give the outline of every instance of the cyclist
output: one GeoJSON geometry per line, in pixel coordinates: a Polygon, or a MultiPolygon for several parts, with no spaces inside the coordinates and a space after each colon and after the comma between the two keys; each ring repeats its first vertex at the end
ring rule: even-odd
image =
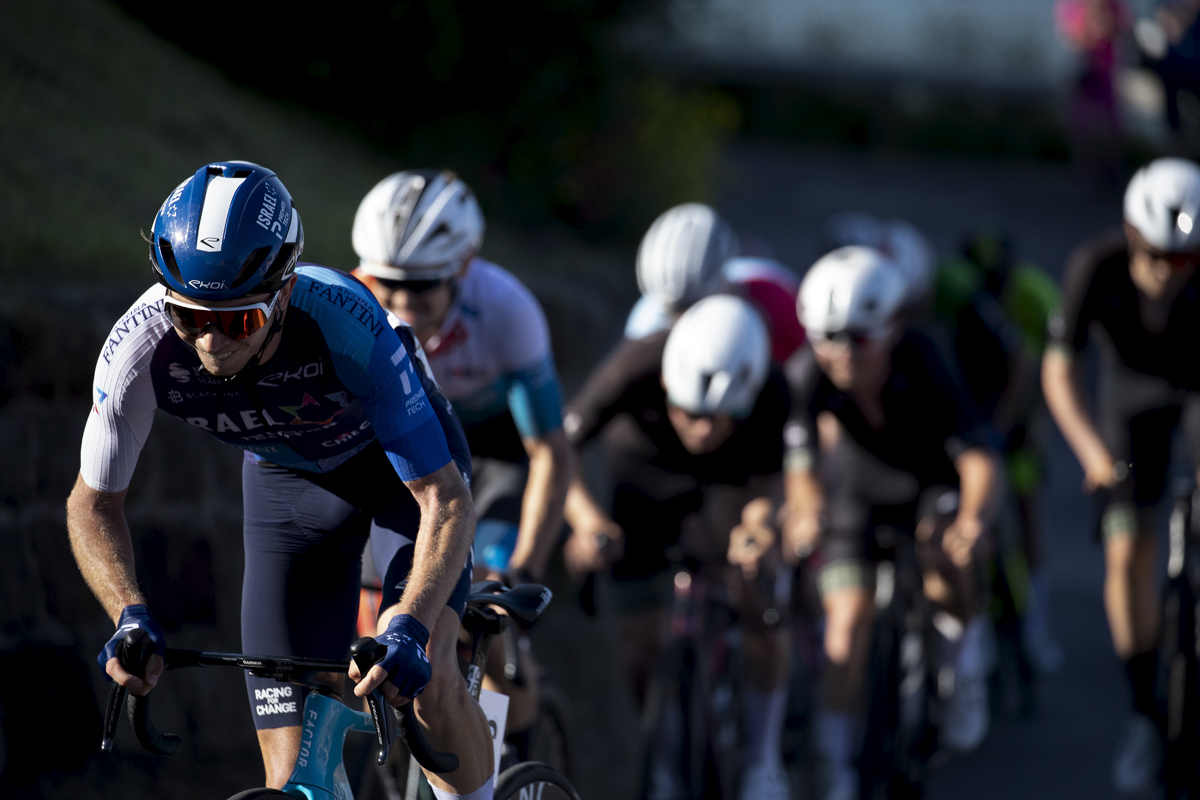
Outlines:
{"type": "Polygon", "coordinates": [[[686,203],[667,210],[653,222],[640,243],[636,266],[638,285],[643,294],[630,312],[625,329],[625,338],[637,339],[668,328],[693,303],[721,288],[720,270],[725,262],[737,253],[738,245],[735,232],[710,206],[698,203],[686,203]]]}
{"type": "Polygon", "coordinates": [[[1061,305],[1061,294],[1055,280],[1033,264],[1014,259],[1009,238],[985,229],[975,232],[966,238],[960,255],[943,260],[938,266],[935,309],[936,317],[950,324],[967,388],[996,429],[1006,463],[1008,485],[1013,498],[1020,541],[1011,550],[1007,574],[1015,593],[1023,596],[1021,628],[1023,648],[1040,671],[1050,673],[1060,668],[1064,656],[1049,627],[1049,576],[1043,564],[1041,528],[1034,499],[1041,482],[1043,438],[1048,421],[1041,398],[1038,374],[1048,338],[1047,325],[1051,313],[1061,305]]]}
{"type": "MultiPolygon", "coordinates": [[[[1085,471],[1084,488],[1103,499],[1101,528],[1106,564],[1104,599],[1114,649],[1125,664],[1134,708],[1119,742],[1113,766],[1114,786],[1133,792],[1155,782],[1162,753],[1155,698],[1158,607],[1154,570],[1156,563],[1155,518],[1167,476],[1171,438],[1187,405],[1187,391],[1198,387],[1196,349],[1200,342],[1200,291],[1195,274],[1200,255],[1200,166],[1182,159],[1166,158],[1153,161],[1133,175],[1124,195],[1124,231],[1113,231],[1083,243],[1071,256],[1064,275],[1062,307],[1049,324],[1051,341],[1043,361],[1042,382],[1048,408],[1085,471]],[[1100,354],[1097,412],[1094,418],[1085,405],[1078,357],[1095,331],[1100,354]]],[[[1194,466],[1200,450],[1194,426],[1184,425],[1194,466]]]]}
{"type": "Polygon", "coordinates": [[[944,744],[966,751],[979,745],[988,727],[986,680],[990,665],[988,620],[977,611],[978,565],[988,546],[987,531],[995,511],[998,483],[995,459],[974,408],[927,336],[903,327],[905,284],[894,263],[876,249],[846,246],[823,257],[810,269],[801,286],[799,312],[810,341],[785,364],[794,409],[786,431],[788,500],[784,531],[784,554],[800,559],[820,544],[822,560],[818,581],[826,616],[824,644],[828,662],[823,681],[823,706],[817,718],[818,745],[832,767],[831,798],[858,797],[858,776],[854,766],[862,723],[865,671],[874,607],[874,565],[888,553],[887,529],[916,535],[928,595],[943,611],[934,619],[942,633],[957,644],[949,649],[955,668],[955,688],[941,733],[944,744]]]}
{"type": "MultiPolygon", "coordinates": [[[[626,671],[640,704],[645,698],[648,680],[663,654],[665,607],[672,594],[667,549],[679,542],[711,568],[731,563],[741,567],[730,580],[745,581],[744,597],[753,597],[758,590],[743,574],[763,569],[778,546],[771,521],[781,493],[782,433],[788,410],[787,388],[781,374],[771,366],[768,336],[763,319],[747,301],[728,295],[713,295],[696,303],[668,330],[623,342],[595,369],[568,406],[564,426],[573,443],[581,445],[602,433],[614,493],[611,517],[600,508],[577,475],[573,479],[565,512],[573,532],[563,549],[569,568],[577,575],[611,566],[612,592],[626,671]],[[606,547],[598,546],[595,531],[624,537],[606,547]]],[[[751,619],[744,626],[746,666],[744,768],[740,792],[742,797],[784,798],[788,787],[779,752],[790,656],[785,629],[758,624],[751,619]]],[[[670,778],[664,764],[655,764],[654,790],[671,794],[670,778]]]]}
{"type": "MultiPolygon", "coordinates": [[[[147,290],[113,328],[96,364],[93,408],[83,436],[80,475],[68,501],[68,526],[73,552],[90,587],[119,627],[98,658],[109,676],[140,695],[152,690],[163,668],[164,637],[138,587],[122,502],[157,408],[242,449],[245,559],[241,642],[246,652],[342,658],[353,636],[361,554],[370,532],[377,565],[391,578],[409,577],[404,595],[386,588],[377,639],[387,646],[387,656],[365,676],[350,667],[359,697],[379,686],[393,706],[413,699],[436,747],[459,754],[460,768],[447,776],[428,775],[438,797],[491,798],[492,750],[486,720],[458,670],[455,647],[472,573],[470,540],[474,519],[465,477],[470,473],[464,448],[451,458],[457,432],[424,390],[425,383],[381,308],[358,283],[333,269],[297,263],[303,246],[303,228],[288,191],[271,170],[236,160],[205,165],[176,188],[159,209],[152,230],[149,259],[158,284],[147,290]],[[145,630],[157,647],[142,680],[124,671],[115,655],[117,641],[136,627],[145,630]]],[[[269,787],[283,787],[301,749],[302,689],[248,676],[247,687],[269,787]]]]}
{"type": "MultiPolygon", "coordinates": [[[[450,171],[414,170],[388,175],[365,196],[356,213],[352,239],[361,264],[355,271],[383,306],[412,326],[426,352],[433,374],[464,426],[474,465],[473,495],[479,519],[475,541],[476,563],[495,577],[510,576],[510,581],[540,581],[562,528],[562,511],[571,469],[571,448],[562,429],[561,398],[546,319],[534,295],[508,271],[478,256],[484,232],[484,218],[472,191],[450,171]]],[[[509,728],[518,750],[537,710],[536,681],[526,682],[524,689],[502,675],[503,650],[495,646],[488,687],[510,695],[509,728]]]]}

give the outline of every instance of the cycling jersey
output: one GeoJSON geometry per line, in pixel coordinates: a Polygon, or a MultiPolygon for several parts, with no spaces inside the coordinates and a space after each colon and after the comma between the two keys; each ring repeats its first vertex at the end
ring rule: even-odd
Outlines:
{"type": "Polygon", "coordinates": [[[535,297],[514,276],[496,265],[476,257],[457,283],[455,300],[438,333],[426,343],[426,351],[436,379],[463,423],[473,454],[517,462],[527,457],[520,438],[543,436],[561,427],[561,397],[545,317],[535,297]]]}
{"type": "Polygon", "coordinates": [[[874,428],[849,394],[837,389],[821,370],[810,346],[799,350],[784,367],[792,395],[792,414],[785,433],[789,468],[812,468],[818,455],[817,415],[825,411],[837,418],[843,435],[822,467],[821,475],[827,489],[826,510],[829,526],[823,549],[828,562],[876,557],[874,529],[883,524],[902,530],[912,531],[920,498],[959,486],[955,459],[969,448],[988,445],[988,434],[967,394],[953,376],[936,346],[922,332],[907,330],[891,352],[890,373],[880,395],[885,427],[874,428]]]}
{"type": "Polygon", "coordinates": [[[1179,387],[1200,388],[1200,361],[1195,356],[1196,343],[1200,341],[1200,277],[1194,277],[1179,293],[1172,305],[1163,332],[1150,332],[1142,322],[1140,295],[1130,276],[1128,248],[1122,233],[1114,232],[1085,242],[1070,256],[1063,280],[1062,308],[1050,318],[1049,333],[1055,343],[1069,352],[1078,353],[1084,349],[1094,331],[1104,333],[1097,337],[1104,367],[1111,368],[1119,364],[1136,373],[1160,377],[1179,387]]]}
{"type": "Polygon", "coordinates": [[[213,376],[203,369],[194,349],[177,336],[164,309],[165,288],[157,285],[148,290],[114,326],[98,360],[94,386],[94,403],[83,437],[81,471],[84,481],[94,489],[111,492],[126,489],[158,408],[264,460],[283,466],[317,472],[331,472],[372,441],[380,440],[396,473],[405,481],[427,476],[451,461],[446,438],[406,350],[374,298],[356,281],[341,273],[314,265],[301,265],[277,351],[266,365],[246,369],[229,379],[213,376]]]}
{"type": "MultiPolygon", "coordinates": [[[[1200,387],[1195,348],[1200,339],[1200,288],[1195,279],[1187,284],[1171,306],[1165,328],[1160,334],[1147,331],[1141,321],[1140,294],[1130,277],[1128,247],[1123,235],[1115,231],[1083,243],[1071,256],[1064,276],[1062,309],[1054,314],[1048,329],[1054,344],[1069,353],[1080,354],[1094,335],[1101,354],[1097,386],[1096,427],[1114,459],[1130,464],[1130,479],[1119,483],[1109,501],[1131,503],[1142,509],[1156,506],[1164,490],[1170,462],[1171,439],[1187,404],[1189,391],[1200,387]]],[[[1191,455],[1200,455],[1200,435],[1195,426],[1185,426],[1191,455]]]]}
{"type": "MultiPolygon", "coordinates": [[[[772,354],[775,361],[782,364],[805,340],[805,333],[796,312],[796,300],[799,288],[799,279],[783,265],[768,259],[754,258],[733,258],[722,267],[721,276],[728,290],[743,296],[755,304],[767,323],[772,342],[772,354]]],[[[671,328],[676,316],[662,301],[651,295],[642,295],[628,315],[623,336],[628,339],[639,339],[671,328]]]]}
{"type": "Polygon", "coordinates": [[[714,484],[743,486],[752,475],[775,475],[782,470],[782,432],[788,413],[788,391],[782,375],[773,368],[750,416],[740,422],[728,440],[711,453],[695,455],[685,449],[668,418],[666,395],[661,379],[661,365],[668,332],[663,331],[641,339],[622,341],[610,356],[595,368],[579,392],[569,401],[563,429],[574,444],[583,444],[605,431],[604,445],[614,489],[613,518],[626,532],[625,554],[612,571],[616,579],[648,577],[670,565],[664,552],[677,539],[682,518],[701,507],[705,488],[714,484]]]}

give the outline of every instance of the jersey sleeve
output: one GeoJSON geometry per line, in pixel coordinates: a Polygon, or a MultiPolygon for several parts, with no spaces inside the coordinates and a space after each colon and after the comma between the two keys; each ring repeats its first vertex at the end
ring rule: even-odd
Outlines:
{"type": "Polygon", "coordinates": [[[387,322],[387,315],[372,295],[362,290],[357,282],[331,270],[318,268],[310,270],[308,283],[298,287],[294,295],[317,320],[331,352],[338,377],[363,405],[364,411],[389,460],[402,480],[411,481],[430,475],[452,461],[446,437],[407,350],[396,332],[387,322]]]}
{"type": "Polygon", "coordinates": [[[1090,324],[1096,317],[1098,293],[1096,283],[1098,267],[1106,255],[1118,245],[1107,237],[1100,241],[1089,241],[1077,248],[1068,259],[1062,282],[1063,288],[1060,308],[1051,313],[1047,328],[1050,342],[1072,353],[1080,353],[1087,346],[1090,324]]]}
{"type": "Polygon", "coordinates": [[[661,362],[667,336],[665,331],[642,339],[621,341],[616,347],[589,375],[583,386],[568,403],[563,425],[568,438],[577,445],[593,439],[613,417],[636,404],[633,395],[639,385],[659,381],[661,374],[661,362]]]}
{"type": "Polygon", "coordinates": [[[783,367],[790,399],[790,409],[783,431],[784,456],[783,461],[786,470],[793,471],[811,469],[815,463],[817,454],[816,397],[821,374],[811,347],[803,347],[794,354],[783,367]]]}
{"type": "Polygon", "coordinates": [[[507,386],[508,406],[521,437],[538,437],[562,428],[562,405],[561,392],[550,342],[549,329],[542,308],[530,291],[515,279],[504,282],[504,293],[491,304],[500,316],[494,329],[506,332],[496,342],[498,360],[507,386]]]}
{"type": "Polygon", "coordinates": [[[151,430],[157,404],[149,367],[156,346],[167,324],[158,318],[162,311],[161,291],[156,288],[148,291],[113,328],[98,358],[92,387],[93,403],[85,428],[81,446],[80,475],[89,488],[106,492],[119,492],[128,488],[139,457],[151,430]]]}
{"type": "Polygon", "coordinates": [[[937,429],[929,431],[931,435],[940,435],[945,452],[953,460],[972,448],[993,446],[992,437],[986,423],[964,385],[950,365],[931,341],[923,338],[918,340],[920,356],[924,364],[924,371],[932,385],[925,396],[928,404],[928,418],[937,429]]]}

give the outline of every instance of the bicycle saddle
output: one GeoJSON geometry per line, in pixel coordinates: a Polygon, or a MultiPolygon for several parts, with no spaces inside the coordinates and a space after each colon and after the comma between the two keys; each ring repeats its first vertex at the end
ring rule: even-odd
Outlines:
{"type": "Polygon", "coordinates": [[[528,627],[540,617],[552,598],[552,593],[550,589],[539,584],[527,583],[518,584],[511,588],[505,588],[503,584],[497,581],[481,581],[473,584],[467,603],[468,607],[494,606],[503,610],[511,617],[523,626],[528,627]]]}

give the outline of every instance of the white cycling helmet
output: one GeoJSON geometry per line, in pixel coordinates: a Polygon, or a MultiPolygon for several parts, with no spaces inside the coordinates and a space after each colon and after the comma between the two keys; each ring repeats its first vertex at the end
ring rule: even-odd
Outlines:
{"type": "Polygon", "coordinates": [[[731,227],[709,206],[697,203],[688,203],[671,208],[657,218],[644,236],[638,250],[636,271],[640,290],[677,311],[685,308],[715,288],[716,278],[723,263],[737,252],[737,239],[731,227]]]}
{"type": "Polygon", "coordinates": [[[911,305],[919,303],[927,297],[934,287],[937,263],[936,252],[929,240],[912,224],[899,220],[885,223],[882,240],[879,249],[899,267],[905,284],[905,303],[911,305]]]}
{"type": "Polygon", "coordinates": [[[763,319],[750,303],[736,296],[720,294],[700,300],[679,318],[667,339],[662,362],[662,374],[669,401],[688,412],[697,415],[729,414],[740,417],[749,415],[766,380],[771,356],[769,336],[763,319]]]}
{"type": "Polygon", "coordinates": [[[816,339],[828,338],[842,332],[859,333],[881,338],[902,307],[906,296],[905,285],[898,268],[887,256],[874,248],[850,246],[838,249],[819,259],[810,269],[802,281],[798,301],[798,314],[809,336],[816,339]]]}
{"type": "Polygon", "coordinates": [[[1200,250],[1200,167],[1188,160],[1176,158],[1160,158],[1138,170],[1129,183],[1124,196],[1124,219],[1136,229],[1150,246],[1163,252],[1178,253],[1200,250]]]}
{"type": "Polygon", "coordinates": [[[864,212],[844,212],[829,219],[825,226],[826,236],[834,247],[858,246],[874,248],[883,252],[900,269],[905,285],[905,305],[920,304],[933,289],[936,272],[936,251],[927,238],[912,224],[901,220],[885,221],[864,212]]]}
{"type": "Polygon", "coordinates": [[[363,199],[356,213],[352,234],[353,247],[361,260],[360,269],[364,273],[388,280],[434,280],[453,276],[480,247],[485,227],[483,215],[471,190],[450,170],[422,170],[397,172],[377,184],[363,199]]]}

